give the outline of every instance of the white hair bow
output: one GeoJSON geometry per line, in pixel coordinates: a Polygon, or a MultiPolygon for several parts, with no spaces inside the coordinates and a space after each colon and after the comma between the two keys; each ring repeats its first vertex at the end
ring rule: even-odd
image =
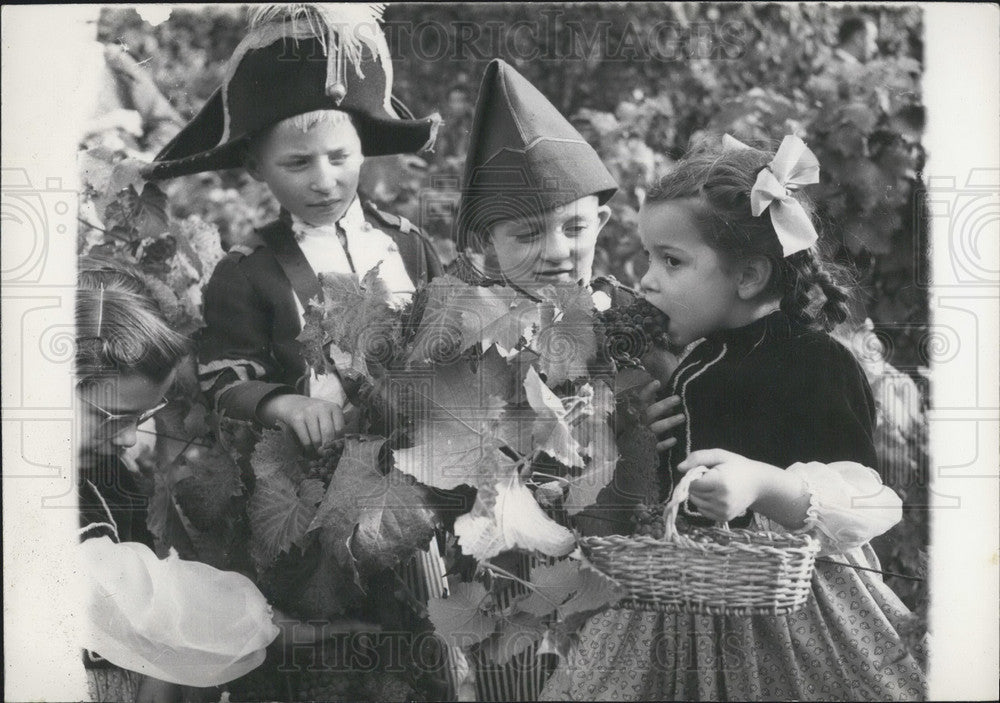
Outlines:
{"type": "MultiPolygon", "coordinates": [[[[811,247],[818,240],[818,235],[810,218],[802,206],[791,194],[800,187],[819,182],[819,161],[802,140],[794,135],[787,135],[783,140],[774,158],[759,174],[751,192],[751,205],[753,216],[759,216],[768,208],[785,257],[811,247]]],[[[729,135],[723,137],[724,149],[750,148],[729,135]]]]}

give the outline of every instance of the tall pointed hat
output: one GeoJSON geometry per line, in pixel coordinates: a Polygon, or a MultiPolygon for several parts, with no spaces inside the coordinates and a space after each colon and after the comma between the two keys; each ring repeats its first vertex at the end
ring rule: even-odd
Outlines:
{"type": "Polygon", "coordinates": [[[477,235],[485,234],[491,225],[500,220],[537,215],[588,195],[597,195],[600,203],[605,204],[617,190],[617,184],[595,151],[559,111],[525,78],[503,60],[495,59],[487,66],[477,101],[466,162],[462,196],[456,228],[459,251],[470,247],[477,235]]]}
{"type": "Polygon", "coordinates": [[[339,109],[352,115],[365,157],[416,152],[432,146],[441,118],[436,114],[418,121],[392,94],[392,61],[379,23],[384,6],[379,4],[320,3],[257,6],[250,10],[250,31],[232,54],[222,86],[216,90],[193,120],[167,144],[142,174],[150,180],[242,166],[245,147],[252,135],[289,117],[321,109],[339,109]]]}

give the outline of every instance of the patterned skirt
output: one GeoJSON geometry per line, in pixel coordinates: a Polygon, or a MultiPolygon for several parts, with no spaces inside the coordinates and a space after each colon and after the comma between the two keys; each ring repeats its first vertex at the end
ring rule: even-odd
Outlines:
{"type": "MultiPolygon", "coordinates": [[[[802,609],[788,616],[755,616],[739,617],[610,610],[592,618],[582,630],[579,646],[572,659],[561,664],[543,691],[540,700],[883,700],[902,701],[921,700],[925,697],[924,646],[911,650],[899,633],[911,614],[877,574],[821,562],[813,578],[811,598],[802,609]]],[[[869,545],[834,558],[864,567],[879,563],[869,545]]]]}

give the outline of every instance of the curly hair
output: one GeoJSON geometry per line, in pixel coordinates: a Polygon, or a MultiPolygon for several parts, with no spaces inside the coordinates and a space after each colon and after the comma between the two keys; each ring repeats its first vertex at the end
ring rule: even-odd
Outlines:
{"type": "MultiPolygon", "coordinates": [[[[845,269],[826,260],[816,246],[785,257],[767,210],[756,218],[751,212],[751,192],[760,171],[768,166],[774,155],[757,149],[725,149],[715,145],[701,148],[685,156],[673,171],[659,179],[647,193],[646,204],[682,199],[693,200],[695,218],[706,243],[717,252],[725,265],[732,265],[755,256],[764,256],[772,262],[772,272],[763,293],[779,295],[781,310],[792,319],[808,326],[828,331],[849,318],[850,278],[845,269]]],[[[801,192],[793,194],[810,216],[814,213],[812,204],[801,192]]]]}
{"type": "Polygon", "coordinates": [[[171,327],[157,306],[137,270],[119,261],[97,257],[81,257],[79,261],[75,314],[76,318],[76,353],[75,360],[78,383],[84,384],[110,374],[140,373],[158,382],[164,381],[190,349],[189,340],[171,327]]]}

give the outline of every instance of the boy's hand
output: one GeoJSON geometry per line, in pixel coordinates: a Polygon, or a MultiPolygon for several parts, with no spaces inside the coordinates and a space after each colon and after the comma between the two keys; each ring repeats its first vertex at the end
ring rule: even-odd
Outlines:
{"type": "Polygon", "coordinates": [[[745,513],[758,499],[778,473],[779,477],[783,472],[776,467],[721,449],[695,450],[678,465],[678,470],[685,472],[698,466],[705,466],[710,470],[701,478],[690,483],[689,499],[701,514],[719,522],[727,522],[745,513]]]}
{"type": "Polygon", "coordinates": [[[307,450],[319,451],[321,447],[331,443],[339,437],[344,427],[344,417],[340,405],[324,400],[289,393],[270,397],[261,402],[257,412],[258,418],[265,426],[273,427],[280,421],[287,425],[295,434],[302,446],[307,450]]]}
{"type": "Polygon", "coordinates": [[[676,438],[667,436],[677,427],[683,424],[685,418],[682,413],[676,412],[681,402],[680,396],[670,396],[654,403],[655,396],[661,385],[659,381],[655,380],[645,386],[639,393],[638,397],[641,403],[646,406],[645,420],[649,428],[657,437],[657,451],[665,452],[676,444],[676,438]]]}

